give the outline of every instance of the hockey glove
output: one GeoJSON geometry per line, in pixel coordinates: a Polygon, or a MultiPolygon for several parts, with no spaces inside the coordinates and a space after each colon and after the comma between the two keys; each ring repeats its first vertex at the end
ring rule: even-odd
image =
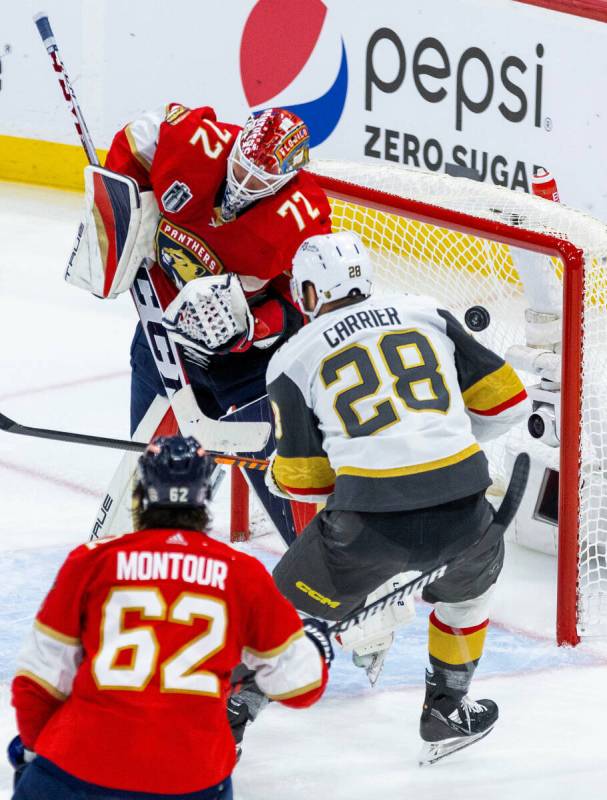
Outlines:
{"type": "Polygon", "coordinates": [[[240,745],[243,739],[246,726],[250,719],[247,705],[244,699],[236,695],[234,695],[228,698],[227,705],[227,709],[228,719],[232,734],[236,745],[240,745]]]}
{"type": "Polygon", "coordinates": [[[7,749],[7,754],[8,760],[14,770],[13,788],[15,789],[24,772],[32,761],[36,758],[36,754],[32,751],[25,748],[19,735],[16,735],[10,742],[7,749]]]}
{"type": "Polygon", "coordinates": [[[312,617],[308,617],[303,620],[303,628],[306,635],[315,645],[328,668],[334,658],[334,652],[328,630],[328,624],[321,620],[312,617]]]}
{"type": "Polygon", "coordinates": [[[264,481],[267,488],[274,495],[289,500],[293,499],[290,494],[283,490],[274,477],[273,467],[276,456],[276,450],[270,455],[268,466],[264,473],[264,481]]]}
{"type": "Polygon", "coordinates": [[[241,351],[249,347],[253,336],[254,321],[238,277],[233,273],[223,275],[198,278],[188,282],[166,309],[163,316],[163,324],[174,342],[209,355],[222,355],[237,349],[241,351]]]}

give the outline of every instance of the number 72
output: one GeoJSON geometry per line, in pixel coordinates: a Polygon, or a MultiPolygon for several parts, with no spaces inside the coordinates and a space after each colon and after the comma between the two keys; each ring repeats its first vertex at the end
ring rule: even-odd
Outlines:
{"type": "Polygon", "coordinates": [[[286,218],[288,214],[292,214],[298,226],[299,231],[304,231],[308,220],[303,219],[301,204],[310,220],[316,219],[320,215],[320,210],[312,205],[308,199],[300,191],[296,191],[278,208],[277,212],[281,217],[286,218]]]}

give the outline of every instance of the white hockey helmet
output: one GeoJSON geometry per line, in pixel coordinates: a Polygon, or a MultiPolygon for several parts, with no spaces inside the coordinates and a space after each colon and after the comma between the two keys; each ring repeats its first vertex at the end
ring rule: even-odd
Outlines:
{"type": "Polygon", "coordinates": [[[357,235],[349,231],[312,236],[302,243],[295,254],[292,264],[291,292],[294,300],[303,312],[312,319],[316,317],[323,304],[354,295],[370,296],[372,289],[373,268],[368,252],[357,235]],[[311,311],[304,307],[304,285],[308,281],[316,289],[317,299],[315,307],[311,311]]]}

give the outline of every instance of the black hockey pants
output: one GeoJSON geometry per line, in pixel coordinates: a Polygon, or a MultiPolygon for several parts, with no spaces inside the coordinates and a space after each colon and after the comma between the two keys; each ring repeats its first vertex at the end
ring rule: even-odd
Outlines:
{"type": "Polygon", "coordinates": [[[503,538],[488,547],[482,542],[474,547],[493,520],[493,510],[483,492],[432,508],[395,512],[363,512],[324,510],[319,513],[287,551],[274,569],[273,576],[280,591],[300,610],[308,614],[336,621],[363,605],[368,595],[396,574],[411,570],[427,571],[464,552],[469,553],[464,563],[449,570],[443,578],[425,588],[423,598],[428,602],[458,603],[479,597],[495,583],[503,566],[504,550],[503,538]]]}

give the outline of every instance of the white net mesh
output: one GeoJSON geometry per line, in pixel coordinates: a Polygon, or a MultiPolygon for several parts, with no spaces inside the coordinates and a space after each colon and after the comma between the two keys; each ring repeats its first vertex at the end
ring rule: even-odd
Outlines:
{"type": "MultiPolygon", "coordinates": [[[[418,221],[410,213],[376,210],[372,193],[365,201],[331,199],[334,230],[349,229],[356,231],[373,253],[378,284],[386,290],[414,292],[434,296],[463,321],[464,312],[473,305],[482,305],[491,314],[491,324],[477,338],[503,356],[510,345],[525,344],[525,309],[530,307],[527,284],[524,288],[515,265],[524,256],[506,244],[487,239],[471,224],[464,233],[454,229],[448,211],[505,224],[522,249],[529,232],[553,236],[575,245],[584,253],[584,289],[582,325],[582,414],[578,469],[568,467],[579,489],[579,577],[577,624],[580,635],[607,634],[607,363],[607,227],[587,215],[546,200],[465,179],[389,166],[316,160],[309,166],[310,172],[442,209],[436,225],[418,221]]],[[[544,464],[558,469],[560,448],[551,448],[530,438],[525,425],[485,447],[489,456],[495,491],[503,491],[509,477],[511,464],[516,452],[524,449],[544,464]]],[[[541,256],[547,294],[550,286],[562,295],[563,264],[559,259],[541,256]]],[[[537,374],[520,373],[527,385],[539,383],[537,374]]],[[[566,424],[577,426],[577,419],[566,420],[566,424]]]]}

